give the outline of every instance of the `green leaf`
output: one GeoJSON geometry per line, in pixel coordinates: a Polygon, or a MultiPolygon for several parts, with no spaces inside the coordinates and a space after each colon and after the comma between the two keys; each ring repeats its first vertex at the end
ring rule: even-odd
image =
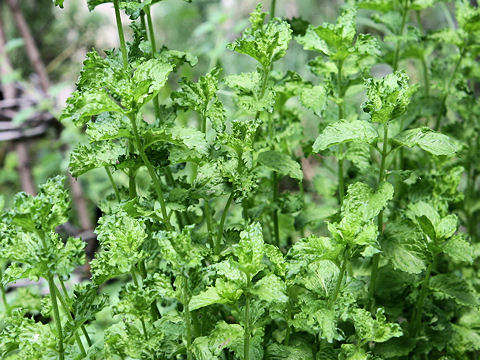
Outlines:
{"type": "Polygon", "coordinates": [[[472,265],[474,257],[474,250],[471,244],[465,240],[465,237],[461,235],[463,234],[459,234],[452,237],[444,244],[443,248],[443,252],[447,254],[456,261],[461,262],[466,262],[472,265]]]}
{"type": "Polygon", "coordinates": [[[286,295],[286,285],[280,278],[273,274],[269,274],[256,282],[251,292],[251,293],[267,303],[275,303],[273,302],[285,303],[288,301],[288,297],[286,295]]]}
{"type": "Polygon", "coordinates": [[[92,280],[95,284],[99,285],[111,278],[129,272],[132,266],[145,257],[144,252],[140,249],[147,236],[144,223],[127,215],[124,211],[104,216],[99,221],[99,225],[95,230],[97,237],[102,249],[91,262],[92,280]]]}
{"type": "Polygon", "coordinates": [[[368,100],[363,104],[363,111],[369,113],[373,122],[386,123],[404,114],[409,104],[412,94],[416,91],[416,87],[410,87],[408,84],[409,79],[405,72],[401,71],[397,71],[382,78],[375,79],[371,78],[366,80],[365,84],[367,91],[367,96],[368,100]]]}
{"type": "Polygon", "coordinates": [[[264,24],[266,13],[261,11],[260,3],[250,17],[251,28],[245,30],[241,38],[232,43],[228,44],[228,48],[237,52],[248,55],[256,60],[266,69],[274,62],[278,60],[284,56],[287,50],[291,37],[292,31],[288,23],[277,18],[272,19],[268,23],[264,24]]]}
{"type": "Polygon", "coordinates": [[[355,309],[352,314],[352,318],[358,337],[364,341],[373,341],[377,343],[381,343],[395,337],[399,337],[403,335],[402,329],[399,324],[392,323],[388,323],[384,314],[384,309],[378,308],[376,314],[375,319],[373,319],[371,313],[363,309],[355,309]]]}
{"type": "Polygon", "coordinates": [[[273,360],[300,360],[298,359],[307,360],[314,360],[310,347],[306,344],[291,346],[287,346],[275,343],[271,343],[273,344],[269,344],[266,353],[266,358],[273,360]]]}
{"type": "Polygon", "coordinates": [[[302,87],[300,94],[300,100],[303,105],[307,108],[311,110],[316,114],[320,116],[323,112],[326,106],[326,102],[327,98],[325,88],[322,86],[313,86],[311,87],[302,87]]]}
{"type": "Polygon", "coordinates": [[[458,145],[446,135],[438,133],[426,127],[407,130],[394,138],[393,141],[403,146],[411,147],[418,146],[422,149],[436,156],[452,156],[459,151],[458,145]]]}
{"type": "Polygon", "coordinates": [[[411,274],[418,274],[426,269],[425,257],[426,249],[422,241],[421,234],[406,223],[402,222],[393,222],[388,224],[385,230],[385,240],[382,244],[382,249],[385,255],[391,262],[394,268],[411,274]]]}
{"type": "Polygon", "coordinates": [[[247,226],[245,230],[240,233],[240,242],[234,246],[233,254],[238,258],[238,262],[236,262],[236,266],[243,272],[252,276],[253,276],[261,270],[262,266],[262,260],[265,254],[264,247],[264,243],[261,225],[257,221],[247,226]]]}
{"type": "Polygon", "coordinates": [[[283,175],[287,175],[294,179],[301,180],[303,179],[303,173],[301,169],[300,164],[295,161],[289,156],[283,153],[271,150],[262,152],[258,156],[258,161],[259,163],[276,172],[283,175]]]}
{"type": "Polygon", "coordinates": [[[458,277],[454,275],[441,274],[435,276],[431,278],[429,285],[432,290],[439,292],[449,298],[453,298],[458,304],[463,305],[469,307],[474,307],[479,305],[478,294],[471,287],[466,280],[458,277]]]}
{"type": "Polygon", "coordinates": [[[207,290],[197,295],[193,296],[189,304],[189,307],[191,311],[214,304],[220,304],[227,303],[228,299],[221,297],[218,293],[216,287],[208,287],[207,290]]]}
{"type": "Polygon", "coordinates": [[[168,78],[168,75],[173,71],[174,66],[159,59],[150,59],[140,64],[135,70],[132,81],[134,86],[132,93],[133,100],[138,106],[142,106],[158,94],[158,93],[165,84],[168,78]]]}
{"type": "Polygon", "coordinates": [[[219,68],[215,68],[205,75],[200,77],[197,83],[184,79],[183,79],[179,90],[171,95],[175,102],[175,103],[185,110],[195,110],[204,118],[210,120],[214,129],[223,130],[226,117],[226,112],[224,107],[217,96],[219,76],[221,71],[219,68]]]}
{"type": "Polygon", "coordinates": [[[79,144],[70,154],[69,168],[73,176],[77,177],[93,169],[108,166],[114,166],[118,164],[121,157],[126,155],[127,147],[118,143],[102,141],[87,145],[79,144]]]}
{"type": "Polygon", "coordinates": [[[374,125],[366,121],[356,120],[350,122],[345,120],[340,120],[327,126],[317,138],[313,145],[313,151],[316,152],[324,151],[331,146],[344,143],[351,141],[370,143],[379,137],[374,125]]]}

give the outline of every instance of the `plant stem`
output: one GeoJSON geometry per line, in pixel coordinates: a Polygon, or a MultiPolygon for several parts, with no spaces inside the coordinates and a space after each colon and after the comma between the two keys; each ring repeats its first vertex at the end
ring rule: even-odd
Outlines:
{"type": "MultiPolygon", "coordinates": [[[[373,307],[375,304],[374,297],[376,282],[378,274],[378,269],[380,257],[380,254],[376,253],[373,257],[372,264],[371,275],[369,287],[369,299],[370,307],[373,307]]],[[[381,162],[379,176],[379,186],[385,179],[385,167],[387,155],[388,143],[388,127],[387,123],[382,124],[384,128],[383,147],[381,157],[381,162]]],[[[383,232],[383,210],[379,212],[377,219],[379,237],[383,232]]]]}
{"type": "Polygon", "coordinates": [[[116,198],[119,203],[121,202],[121,199],[118,188],[117,189],[116,183],[115,183],[111,172],[108,166],[105,166],[105,169],[111,184],[115,194],[116,198]]]}
{"type": "Polygon", "coordinates": [[[331,309],[335,303],[341,288],[345,274],[347,263],[348,254],[347,249],[345,249],[342,258],[342,264],[339,270],[340,270],[339,273],[335,287],[333,295],[330,298],[328,303],[328,307],[331,309]]]}
{"type": "MultiPolygon", "coordinates": [[[[67,290],[63,280],[59,277],[58,277],[62,290],[64,294],[65,299],[70,303],[70,301],[71,301],[67,290]]],[[[92,346],[92,342],[84,325],[82,323],[81,328],[81,329],[87,342],[88,346],[92,346]]]]}
{"type": "Polygon", "coordinates": [[[207,233],[208,242],[212,250],[213,248],[214,250],[214,245],[212,235],[211,215],[210,210],[209,201],[210,200],[206,199],[204,201],[204,206],[205,216],[207,227],[207,233]]]}
{"type": "Polygon", "coordinates": [[[142,147],[141,140],[138,131],[135,115],[131,112],[128,116],[131,122],[132,128],[134,133],[135,143],[136,148],[139,153],[141,158],[147,169],[151,178],[161,206],[162,216],[164,220],[165,225],[168,231],[172,231],[172,227],[169,220],[167,213],[164,197],[159,178],[158,177],[153,166],[146,155],[142,147]]]}
{"type": "MultiPolygon", "coordinates": [[[[0,288],[2,300],[4,305],[5,311],[8,317],[10,314],[10,308],[7,301],[6,296],[6,292],[5,287],[4,287],[2,282],[0,281],[0,288]]],[[[0,280],[3,278],[3,270],[1,266],[0,269],[0,280]]]]}
{"type": "Polygon", "coordinates": [[[188,280],[186,276],[184,276],[183,300],[184,304],[183,303],[184,309],[184,316],[186,325],[187,347],[187,360],[191,360],[193,359],[191,351],[192,336],[191,323],[191,316],[189,308],[189,302],[190,300],[188,292],[188,280]]]}
{"type": "MultiPolygon", "coordinates": [[[[337,88],[338,116],[338,120],[344,119],[345,115],[345,107],[344,102],[345,90],[343,86],[343,78],[342,74],[343,68],[343,62],[338,60],[337,65],[337,88]]],[[[338,153],[338,173],[337,171],[338,178],[339,200],[340,207],[343,205],[344,195],[344,173],[343,144],[340,143],[338,153]]]]}
{"type": "Polygon", "coordinates": [[[232,202],[234,196],[234,192],[233,189],[228,199],[223,211],[217,235],[214,252],[217,256],[220,252],[220,246],[223,235],[224,224],[228,210],[232,202]]]}
{"type": "Polygon", "coordinates": [[[272,195],[273,193],[272,199],[272,203],[274,207],[273,212],[274,234],[275,239],[275,243],[279,248],[280,246],[279,226],[278,215],[278,208],[277,210],[276,205],[278,194],[278,178],[277,174],[274,170],[272,173],[272,195]]]}
{"type": "Polygon", "coordinates": [[[61,321],[58,306],[56,293],[57,289],[53,279],[53,277],[50,273],[47,278],[52,305],[53,312],[58,334],[58,345],[59,359],[64,360],[64,353],[63,334],[61,321]]]}
{"type": "MultiPolygon", "coordinates": [[[[141,288],[139,283],[138,280],[134,265],[133,264],[130,271],[132,279],[132,280],[136,288],[137,287],[139,289],[141,288]]],[[[144,319],[142,318],[139,319],[141,324],[145,339],[146,340],[148,341],[148,335],[144,319]]]]}
{"type": "Polygon", "coordinates": [[[247,289],[245,295],[246,298],[245,303],[244,319],[245,323],[244,332],[244,360],[248,360],[249,358],[249,353],[250,331],[250,287],[251,281],[250,274],[246,274],[247,278],[247,289]]]}
{"type": "Polygon", "coordinates": [[[275,16],[276,4],[276,0],[271,0],[270,13],[270,19],[273,19],[275,16]]]}
{"type": "MultiPolygon", "coordinates": [[[[55,285],[55,287],[56,295],[59,300],[61,305],[62,305],[63,309],[69,320],[73,322],[74,320],[69,308],[63,297],[61,293],[55,285]]],[[[74,336],[77,343],[83,356],[85,357],[87,356],[86,351],[82,342],[76,330],[74,336]]]]}
{"type": "Polygon", "coordinates": [[[119,0],[113,0],[115,12],[117,31],[118,32],[121,49],[123,62],[124,67],[127,68],[128,66],[128,57],[125,40],[122,23],[120,13],[119,4],[119,0]]]}
{"type": "Polygon", "coordinates": [[[421,287],[420,294],[418,299],[412,316],[411,325],[411,334],[414,338],[416,334],[421,321],[424,302],[426,297],[429,283],[431,276],[432,271],[436,265],[436,254],[435,254],[432,261],[429,265],[427,269],[425,277],[421,287]]]}
{"type": "Polygon", "coordinates": [[[460,54],[450,77],[447,83],[444,96],[443,96],[441,101],[440,110],[436,118],[434,129],[436,131],[440,130],[441,121],[444,113],[446,109],[446,102],[448,98],[449,92],[450,89],[456,74],[460,66],[465,54],[466,50],[466,46],[464,46],[460,52],[460,54]]]}
{"type": "MultiPolygon", "coordinates": [[[[150,6],[146,6],[144,9],[147,19],[148,28],[149,36],[152,52],[152,58],[154,58],[157,51],[156,48],[156,42],[152,19],[150,10],[150,6]]],[[[153,99],[154,108],[155,114],[155,116],[158,120],[160,117],[160,110],[159,105],[158,96],[154,96],[153,99]]]]}
{"type": "MultiPolygon", "coordinates": [[[[408,4],[409,0],[404,0],[403,2],[404,4],[402,14],[402,20],[399,34],[397,35],[401,36],[403,34],[406,22],[407,12],[408,14],[408,4]]],[[[394,55],[392,67],[394,72],[397,71],[398,67],[400,49],[401,41],[397,39],[396,47],[394,55]]]]}

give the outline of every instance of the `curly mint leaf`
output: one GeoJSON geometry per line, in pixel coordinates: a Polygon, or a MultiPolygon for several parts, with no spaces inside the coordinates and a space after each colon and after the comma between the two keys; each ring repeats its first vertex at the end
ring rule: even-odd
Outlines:
{"type": "Polygon", "coordinates": [[[382,78],[375,79],[371,78],[366,80],[365,85],[367,89],[367,96],[368,100],[363,104],[363,111],[369,113],[373,122],[386,123],[404,114],[410,102],[410,98],[416,90],[415,86],[410,87],[408,83],[409,79],[405,72],[401,71],[397,71],[382,78]]]}

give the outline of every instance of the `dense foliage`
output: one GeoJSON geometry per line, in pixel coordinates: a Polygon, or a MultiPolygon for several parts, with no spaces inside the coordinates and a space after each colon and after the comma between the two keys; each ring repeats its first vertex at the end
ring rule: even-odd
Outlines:
{"type": "MultiPolygon", "coordinates": [[[[18,193],[11,209],[2,212],[0,226],[0,252],[3,307],[0,329],[0,354],[7,359],[349,359],[477,359],[480,353],[479,248],[478,222],[480,218],[477,193],[480,104],[475,100],[479,90],[480,10],[465,0],[455,1],[457,27],[423,30],[420,13],[444,4],[437,0],[361,0],[346,3],[335,23],[309,24],[300,19],[274,18],[275,1],[269,14],[259,6],[251,13],[249,27],[227,48],[252,62],[250,72],[226,75],[217,66],[196,80],[175,77],[180,68],[195,66],[198,59],[189,53],[157,47],[150,9],[158,0],[113,0],[120,49],[88,52],[76,87],[60,119],[85,130],[90,142],[78,145],[70,154],[70,170],[76,178],[93,169],[104,168],[111,182],[111,190],[99,205],[102,215],[95,230],[100,247],[89,264],[90,278],[69,289],[64,282],[85,262],[84,243],[78,238],[62,238],[55,229],[68,220],[70,201],[62,177],[52,178],[42,186],[37,196],[18,193]],[[281,72],[274,67],[295,41],[310,53],[308,81],[293,71],[281,72]],[[42,293],[34,287],[22,288],[7,300],[6,287],[22,278],[43,279],[49,290],[42,293]],[[356,18],[358,11],[370,12],[370,33],[357,33],[356,18]],[[128,15],[133,36],[126,42],[121,21],[121,10],[128,15]],[[318,136],[312,137],[302,117],[315,116],[318,136]],[[310,167],[318,168],[315,178],[305,176],[310,167]],[[412,66],[422,79],[409,79],[412,66]],[[128,178],[128,186],[121,186],[120,177],[128,178]]],[[[87,0],[90,10],[112,0],[87,0]]]]}

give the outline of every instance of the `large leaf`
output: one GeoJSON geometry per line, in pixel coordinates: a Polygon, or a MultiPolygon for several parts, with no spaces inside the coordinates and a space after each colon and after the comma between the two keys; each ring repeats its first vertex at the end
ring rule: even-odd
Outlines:
{"type": "Polygon", "coordinates": [[[441,293],[449,298],[453,298],[458,304],[466,306],[473,307],[480,305],[480,302],[478,298],[478,294],[473,290],[465,279],[454,276],[455,275],[440,274],[432,277],[429,284],[430,288],[441,293]]]}
{"type": "Polygon", "coordinates": [[[345,120],[341,120],[327,126],[317,138],[313,145],[313,152],[319,152],[325,150],[329,147],[335,145],[351,141],[355,141],[367,143],[371,143],[378,137],[378,133],[372,123],[360,120],[355,120],[350,122],[345,120]]]}
{"type": "Polygon", "coordinates": [[[303,180],[303,173],[301,169],[300,164],[295,161],[289,156],[283,153],[271,150],[272,151],[265,151],[259,154],[258,158],[258,162],[272,170],[284,175],[288,175],[293,178],[299,180],[303,180]]]}
{"type": "Polygon", "coordinates": [[[426,127],[411,129],[405,131],[393,139],[394,141],[403,146],[412,147],[417,146],[426,151],[434,155],[439,156],[443,155],[446,156],[452,156],[459,151],[459,148],[455,141],[443,134],[438,133],[426,127]]]}

